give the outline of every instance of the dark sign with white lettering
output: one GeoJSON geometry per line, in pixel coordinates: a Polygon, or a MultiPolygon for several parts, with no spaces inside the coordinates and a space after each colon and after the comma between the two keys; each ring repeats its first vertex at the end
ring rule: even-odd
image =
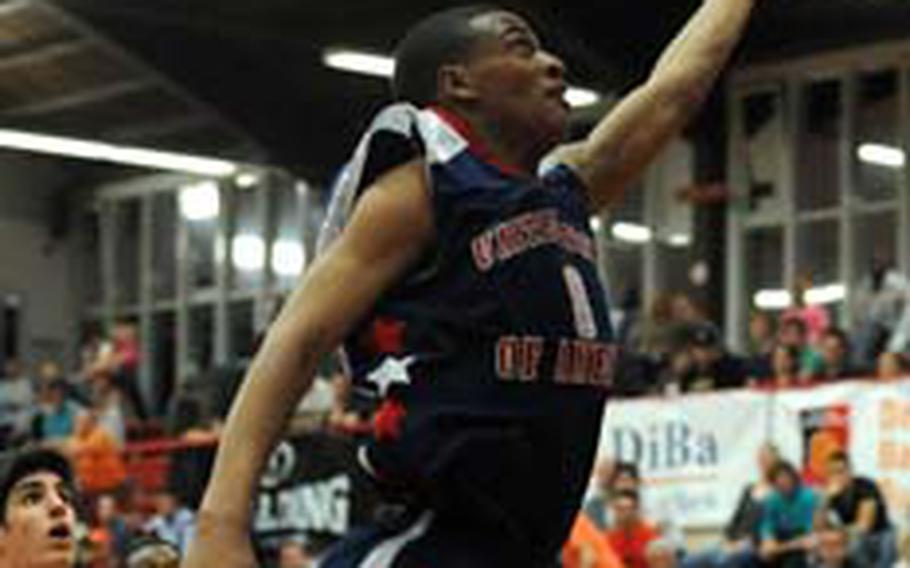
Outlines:
{"type": "Polygon", "coordinates": [[[356,443],[349,438],[314,434],[297,437],[281,442],[272,455],[260,485],[254,524],[255,540],[265,548],[276,548],[282,540],[293,539],[322,543],[330,542],[344,535],[352,528],[370,520],[377,499],[368,479],[356,463],[356,443]]]}

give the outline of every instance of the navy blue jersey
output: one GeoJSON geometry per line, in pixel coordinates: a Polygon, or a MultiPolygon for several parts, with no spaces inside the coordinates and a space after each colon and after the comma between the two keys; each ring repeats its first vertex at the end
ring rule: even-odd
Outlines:
{"type": "Polygon", "coordinates": [[[391,166],[420,155],[427,165],[436,236],[421,262],[378,300],[372,312],[349,336],[344,347],[355,384],[384,400],[376,419],[376,430],[361,459],[382,484],[411,494],[438,513],[502,533],[504,546],[530,552],[529,558],[551,558],[569,531],[590,473],[615,357],[606,294],[597,276],[595,243],[589,227],[589,210],[582,182],[569,167],[557,165],[536,179],[502,166],[474,140],[464,122],[442,110],[419,111],[398,104],[379,115],[358,152],[355,189],[344,198],[352,208],[360,190],[391,166]]]}

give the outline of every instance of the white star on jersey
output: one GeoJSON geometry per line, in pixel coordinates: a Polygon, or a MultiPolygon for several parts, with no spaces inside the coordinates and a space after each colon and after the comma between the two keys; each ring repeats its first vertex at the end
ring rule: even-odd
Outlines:
{"type": "Polygon", "coordinates": [[[415,361],[415,356],[411,355],[403,359],[399,359],[394,357],[386,357],[382,364],[373,371],[367,377],[367,381],[376,384],[379,392],[380,396],[385,397],[390,386],[395,383],[408,385],[411,381],[407,367],[415,361]]]}

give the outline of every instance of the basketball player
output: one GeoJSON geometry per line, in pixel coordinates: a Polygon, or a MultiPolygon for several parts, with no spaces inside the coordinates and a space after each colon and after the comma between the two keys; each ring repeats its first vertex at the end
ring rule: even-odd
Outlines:
{"type": "Polygon", "coordinates": [[[308,388],[318,359],[342,341],[356,386],[371,389],[382,402],[371,441],[359,453],[360,462],[388,494],[405,505],[400,517],[351,535],[323,559],[324,567],[531,567],[551,565],[568,534],[590,472],[614,359],[606,296],[597,278],[589,215],[614,202],[699,107],[746,25],[753,0],[706,0],[659,60],[648,80],[625,99],[583,141],[551,152],[561,139],[567,118],[563,62],[543,48],[529,25],[519,15],[489,7],[456,8],[434,15],[413,28],[398,47],[394,88],[399,102],[376,117],[336,188],[323,240],[329,244],[290,298],[253,363],[227,423],[214,473],[200,512],[197,539],[184,566],[195,568],[251,566],[254,562],[247,536],[258,476],[300,395],[308,388]],[[538,167],[548,152],[550,169],[538,167]]]}
{"type": "Polygon", "coordinates": [[[73,475],[68,462],[61,455],[49,450],[39,449],[22,451],[9,456],[4,465],[0,485],[0,499],[2,503],[0,522],[0,565],[4,568],[70,568],[75,565],[77,552],[76,526],[77,518],[74,503],[73,475]]]}

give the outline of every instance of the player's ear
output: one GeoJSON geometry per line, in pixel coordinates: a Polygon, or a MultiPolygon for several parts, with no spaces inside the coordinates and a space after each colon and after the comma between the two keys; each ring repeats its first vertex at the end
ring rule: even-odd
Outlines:
{"type": "Polygon", "coordinates": [[[437,74],[437,86],[438,100],[443,101],[449,100],[463,102],[475,100],[478,96],[478,93],[474,86],[471,75],[468,69],[464,64],[457,63],[455,64],[447,64],[440,67],[437,74]]]}

